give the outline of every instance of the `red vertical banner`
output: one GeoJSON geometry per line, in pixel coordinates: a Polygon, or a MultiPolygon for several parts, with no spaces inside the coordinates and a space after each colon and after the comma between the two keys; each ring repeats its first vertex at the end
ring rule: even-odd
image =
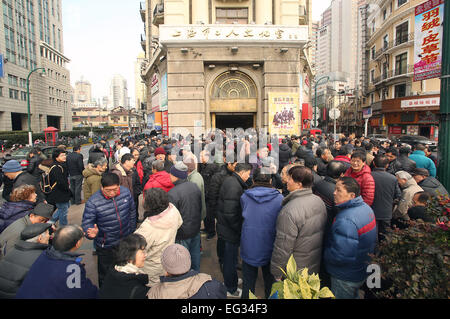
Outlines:
{"type": "Polygon", "coordinates": [[[167,136],[169,135],[168,115],[168,111],[164,111],[163,113],[162,111],[162,133],[167,136]]]}
{"type": "Polygon", "coordinates": [[[312,109],[308,103],[303,103],[302,108],[302,128],[304,129],[308,129],[312,126],[310,126],[310,122],[312,119],[312,109]]]}

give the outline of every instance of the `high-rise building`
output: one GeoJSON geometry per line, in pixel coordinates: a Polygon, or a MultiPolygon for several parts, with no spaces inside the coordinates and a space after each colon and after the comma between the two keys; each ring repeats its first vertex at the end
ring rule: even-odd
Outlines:
{"type": "Polygon", "coordinates": [[[127,81],[123,76],[119,75],[114,75],[111,81],[110,87],[110,91],[108,108],[111,109],[118,107],[123,107],[128,108],[129,106],[128,94],[127,81]]]}
{"type": "Polygon", "coordinates": [[[31,131],[36,132],[42,132],[47,126],[52,126],[64,131],[72,129],[71,106],[71,95],[70,74],[65,64],[70,61],[64,54],[62,17],[61,8],[61,0],[7,0],[1,2],[3,15],[0,21],[0,56],[4,63],[3,78],[0,78],[0,131],[28,130],[28,109],[27,100],[29,91],[30,101],[31,131]],[[29,82],[29,90],[26,89],[29,82]]]}
{"type": "Polygon", "coordinates": [[[161,119],[163,130],[166,134],[194,132],[197,128],[203,131],[216,128],[269,128],[272,123],[269,119],[271,102],[269,96],[280,93],[287,102],[291,95],[298,94],[295,104],[307,108],[310,102],[310,90],[312,74],[310,61],[311,47],[305,50],[306,44],[312,36],[311,0],[250,0],[234,1],[212,0],[185,1],[173,0],[148,0],[141,4],[140,11],[146,30],[141,39],[146,48],[147,63],[143,74],[147,84],[147,108],[157,123],[161,119]]]}
{"type": "Polygon", "coordinates": [[[141,52],[138,56],[136,61],[135,64],[135,104],[136,110],[141,111],[146,111],[147,97],[146,90],[146,86],[144,80],[142,79],[141,72],[143,65],[145,66],[145,52],[141,52]]]}
{"type": "Polygon", "coordinates": [[[74,103],[87,103],[92,102],[91,88],[91,84],[87,81],[86,81],[82,79],[75,83],[74,98],[74,103]]]}
{"type": "Polygon", "coordinates": [[[316,57],[318,41],[318,33],[320,25],[320,22],[318,21],[312,23],[311,42],[312,42],[311,55],[311,63],[313,67],[314,72],[317,72],[317,64],[316,57]]]}

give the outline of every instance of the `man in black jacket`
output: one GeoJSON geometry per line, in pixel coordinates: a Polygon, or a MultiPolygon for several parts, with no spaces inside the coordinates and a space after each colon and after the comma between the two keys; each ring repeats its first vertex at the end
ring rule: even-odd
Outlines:
{"type": "Polygon", "coordinates": [[[378,237],[382,239],[386,229],[390,228],[393,210],[394,201],[401,198],[401,191],[396,177],[386,171],[389,165],[389,160],[386,155],[377,155],[374,160],[374,168],[371,174],[375,182],[375,191],[374,200],[372,206],[376,219],[378,233],[378,237]]]}
{"type": "Polygon", "coordinates": [[[227,296],[232,297],[240,297],[243,291],[238,288],[238,278],[236,270],[238,251],[240,243],[241,231],[243,219],[242,216],[242,209],[240,201],[241,196],[247,187],[246,181],[249,179],[252,168],[252,165],[247,163],[240,163],[235,166],[235,169],[231,176],[226,177],[220,189],[217,205],[217,232],[218,236],[223,242],[224,248],[223,255],[218,258],[223,261],[223,273],[225,286],[227,287],[227,296]]]}
{"type": "Polygon", "coordinates": [[[291,148],[288,146],[287,141],[288,143],[287,139],[283,139],[282,142],[282,143],[279,147],[279,165],[278,172],[280,175],[282,170],[287,164],[288,166],[291,156],[291,148]]]}
{"type": "Polygon", "coordinates": [[[416,162],[412,160],[409,157],[410,152],[411,154],[411,149],[408,147],[401,147],[399,150],[399,154],[398,161],[401,163],[403,170],[409,173],[413,173],[412,172],[416,167],[416,162]]]}
{"type": "Polygon", "coordinates": [[[330,149],[322,147],[321,147],[316,150],[317,163],[317,174],[320,176],[326,176],[327,174],[327,166],[331,157],[332,157],[330,149]]]}
{"type": "Polygon", "coordinates": [[[415,168],[411,174],[417,183],[425,192],[429,193],[432,197],[445,196],[449,194],[445,187],[435,178],[430,175],[428,170],[423,168],[415,168]]]}
{"type": "Polygon", "coordinates": [[[398,160],[399,153],[397,149],[393,147],[391,147],[387,149],[385,154],[389,161],[388,167],[386,171],[394,176],[396,172],[404,170],[401,163],[398,160]]]}
{"type": "Polygon", "coordinates": [[[83,177],[82,173],[84,169],[83,155],[81,153],[81,147],[78,145],[73,147],[73,152],[68,154],[66,160],[69,177],[70,185],[70,189],[73,195],[71,202],[72,204],[79,205],[82,203],[81,198],[82,185],[83,181],[83,177]]]}
{"type": "Polygon", "coordinates": [[[67,215],[70,204],[70,200],[72,195],[69,186],[67,169],[63,169],[66,162],[66,151],[61,149],[55,149],[52,154],[53,163],[49,170],[49,179],[52,190],[47,196],[47,202],[57,207],[57,210],[50,221],[54,223],[59,220],[59,225],[63,226],[68,224],[67,215]]]}
{"type": "Polygon", "coordinates": [[[48,231],[52,224],[44,223],[38,223],[27,226],[21,233],[21,240],[16,243],[13,249],[12,248],[0,262],[0,299],[13,299],[32,265],[36,260],[48,246],[50,236],[48,231]]]}
{"type": "Polygon", "coordinates": [[[176,237],[176,243],[181,244],[189,250],[192,260],[192,269],[199,271],[200,267],[200,256],[201,238],[200,233],[202,205],[202,195],[198,186],[192,182],[187,180],[188,174],[188,167],[182,162],[177,162],[170,170],[170,177],[172,182],[175,186],[168,192],[169,200],[179,211],[183,220],[182,226],[178,229],[176,237]]]}

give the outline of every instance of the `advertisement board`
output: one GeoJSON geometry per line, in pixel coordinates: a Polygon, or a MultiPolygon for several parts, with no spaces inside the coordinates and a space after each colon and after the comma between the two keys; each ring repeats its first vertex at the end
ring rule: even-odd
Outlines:
{"type": "Polygon", "coordinates": [[[270,134],[285,135],[299,135],[299,93],[269,93],[269,128],[270,134]]]}
{"type": "Polygon", "coordinates": [[[168,115],[168,111],[164,111],[163,113],[162,111],[162,133],[167,136],[169,135],[169,130],[168,115]]]}
{"type": "Polygon", "coordinates": [[[163,112],[168,110],[168,96],[167,77],[167,73],[164,73],[161,79],[160,101],[160,111],[164,111],[163,112]]]}
{"type": "Polygon", "coordinates": [[[415,28],[414,61],[414,81],[418,81],[440,77],[441,72],[443,29],[444,5],[444,0],[430,0],[415,7],[415,28]]]}
{"type": "Polygon", "coordinates": [[[0,54],[0,78],[3,78],[4,76],[4,55],[2,54],[0,54]]]}
{"type": "Polygon", "coordinates": [[[153,113],[155,116],[154,129],[157,131],[161,131],[162,127],[162,112],[157,112],[153,113]]]}

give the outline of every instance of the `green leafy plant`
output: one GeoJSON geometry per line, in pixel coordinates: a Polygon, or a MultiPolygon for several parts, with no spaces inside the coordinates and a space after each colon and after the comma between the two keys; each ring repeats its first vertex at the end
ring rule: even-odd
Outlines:
{"type": "Polygon", "coordinates": [[[292,254],[286,268],[286,272],[281,268],[286,278],[282,281],[274,283],[271,292],[271,296],[277,295],[277,299],[308,299],[331,298],[335,298],[330,289],[326,287],[320,288],[320,277],[316,274],[308,275],[308,268],[304,268],[300,270],[297,270],[297,265],[292,254]]]}

